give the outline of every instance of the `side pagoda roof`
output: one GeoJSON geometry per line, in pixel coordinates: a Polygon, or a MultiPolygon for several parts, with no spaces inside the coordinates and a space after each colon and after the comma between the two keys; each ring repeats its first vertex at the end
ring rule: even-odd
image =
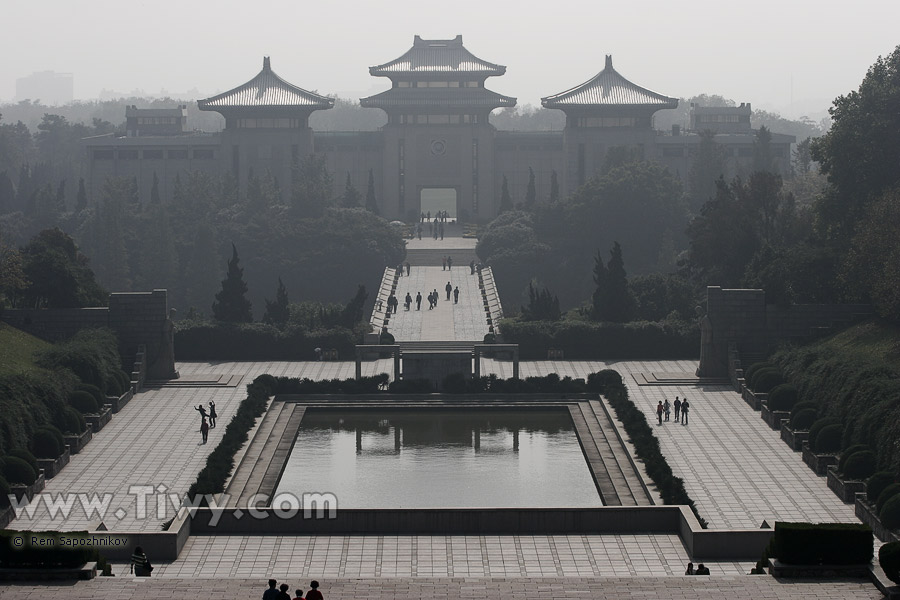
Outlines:
{"type": "Polygon", "coordinates": [[[334,99],[308,91],[288,83],[272,71],[269,57],[264,57],[262,70],[251,80],[233,89],[209,98],[198,101],[199,110],[214,110],[237,108],[260,108],[264,107],[287,108],[328,109],[334,106],[334,99]]]}
{"type": "Polygon", "coordinates": [[[370,67],[369,71],[372,76],[392,77],[405,74],[421,75],[430,73],[439,74],[476,74],[480,76],[498,76],[506,73],[506,67],[485,61],[475,56],[464,47],[461,34],[450,40],[425,40],[416,34],[413,47],[400,57],[381,65],[370,67]]]}
{"type": "Polygon", "coordinates": [[[678,107],[678,99],[665,96],[639,86],[626,79],[613,68],[611,55],[606,55],[605,69],[585,83],[558,94],[542,98],[541,103],[546,108],[583,108],[595,106],[624,106],[654,108],[658,109],[678,107]]]}

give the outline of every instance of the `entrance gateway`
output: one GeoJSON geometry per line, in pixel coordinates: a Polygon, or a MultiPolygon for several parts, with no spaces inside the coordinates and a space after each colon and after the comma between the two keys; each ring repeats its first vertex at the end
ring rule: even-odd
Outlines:
{"type": "Polygon", "coordinates": [[[422,188],[420,191],[420,212],[427,214],[430,212],[433,218],[439,211],[446,211],[450,220],[457,220],[457,192],[455,188],[422,188]]]}

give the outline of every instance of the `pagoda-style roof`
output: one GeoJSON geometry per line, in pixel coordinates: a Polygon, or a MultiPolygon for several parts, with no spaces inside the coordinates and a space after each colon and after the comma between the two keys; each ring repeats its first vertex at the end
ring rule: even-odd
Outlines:
{"type": "Polygon", "coordinates": [[[442,106],[457,108],[479,108],[490,109],[515,106],[516,98],[505,96],[483,88],[452,88],[400,89],[392,88],[376,95],[360,99],[360,105],[364,107],[379,108],[410,108],[425,107],[430,108],[442,106]]]}
{"type": "Polygon", "coordinates": [[[542,98],[541,104],[546,108],[583,108],[603,106],[620,106],[652,108],[657,110],[667,108],[677,108],[678,99],[667,97],[634,84],[622,76],[613,68],[611,55],[607,55],[605,69],[585,83],[558,94],[542,98]]]}
{"type": "Polygon", "coordinates": [[[272,71],[269,57],[264,57],[262,70],[250,81],[229,91],[198,101],[199,110],[218,111],[222,109],[243,108],[304,108],[312,110],[332,108],[334,104],[334,99],[308,91],[288,83],[272,71]]]}
{"type": "Polygon", "coordinates": [[[463,46],[462,35],[457,35],[453,40],[424,40],[416,34],[413,47],[400,57],[382,65],[370,67],[369,71],[372,76],[394,77],[399,75],[454,74],[472,74],[483,77],[504,75],[506,67],[485,61],[475,56],[463,46]]]}

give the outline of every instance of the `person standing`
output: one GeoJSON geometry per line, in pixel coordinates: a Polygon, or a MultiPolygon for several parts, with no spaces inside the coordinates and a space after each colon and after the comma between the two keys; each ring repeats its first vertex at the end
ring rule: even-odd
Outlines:
{"type": "Polygon", "coordinates": [[[446,300],[449,301],[452,293],[453,287],[449,281],[448,281],[445,287],[446,295],[446,300]]]}
{"type": "Polygon", "coordinates": [[[682,424],[687,426],[688,422],[688,415],[690,406],[688,401],[686,398],[682,401],[681,410],[682,424]]]}
{"type": "Polygon", "coordinates": [[[470,275],[474,275],[475,273],[475,260],[473,259],[470,263],[470,275]]]}
{"type": "Polygon", "coordinates": [[[679,422],[680,417],[681,403],[677,395],[673,404],[674,408],[674,412],[675,422],[679,422]]]}
{"type": "Polygon", "coordinates": [[[318,581],[313,580],[310,584],[311,588],[306,594],[306,600],[324,600],[324,596],[322,594],[318,589],[319,585],[318,581]]]}
{"type": "Polygon", "coordinates": [[[210,428],[216,428],[216,421],[217,415],[214,401],[209,401],[209,422],[210,428]]]}
{"type": "Polygon", "coordinates": [[[454,304],[458,304],[459,292],[458,285],[454,290],[453,292],[454,296],[454,304]]]}
{"type": "Polygon", "coordinates": [[[447,267],[447,261],[446,257],[442,256],[442,270],[444,270],[445,271],[447,267]]]}
{"type": "Polygon", "coordinates": [[[262,596],[262,600],[277,600],[279,591],[276,586],[277,586],[277,580],[273,579],[269,579],[268,582],[269,589],[265,590],[262,596]]]}
{"type": "Polygon", "coordinates": [[[148,559],[141,546],[136,546],[131,557],[130,570],[136,577],[149,577],[153,568],[148,559]]]}
{"type": "Polygon", "coordinates": [[[670,419],[670,404],[667,398],[666,398],[663,405],[665,420],[667,423],[670,419]]]}
{"type": "Polygon", "coordinates": [[[421,291],[417,292],[416,300],[416,304],[417,306],[416,310],[419,311],[421,306],[422,300],[421,291]]]}
{"type": "Polygon", "coordinates": [[[411,294],[408,291],[405,298],[405,311],[409,311],[411,306],[412,300],[411,294]]]}
{"type": "Polygon", "coordinates": [[[288,592],[289,588],[289,584],[284,583],[279,586],[280,591],[276,598],[279,600],[291,600],[291,596],[288,592]]]}
{"type": "Polygon", "coordinates": [[[407,276],[411,275],[410,274],[410,265],[407,261],[405,264],[406,272],[407,276]]]}
{"type": "Polygon", "coordinates": [[[209,431],[209,425],[206,418],[204,416],[203,418],[201,426],[202,443],[206,445],[209,431]]]}
{"type": "Polygon", "coordinates": [[[448,270],[452,269],[452,257],[448,255],[447,259],[448,269],[448,270]]]}
{"type": "Polygon", "coordinates": [[[662,423],[662,418],[664,409],[663,406],[662,401],[659,401],[656,411],[658,418],[658,422],[660,426],[662,423]]]}

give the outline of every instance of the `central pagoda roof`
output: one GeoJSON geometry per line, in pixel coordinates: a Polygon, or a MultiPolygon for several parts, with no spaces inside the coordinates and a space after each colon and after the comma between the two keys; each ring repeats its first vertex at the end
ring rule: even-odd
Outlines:
{"type": "Polygon", "coordinates": [[[622,76],[613,68],[611,55],[607,55],[605,69],[585,83],[558,94],[542,98],[541,104],[546,108],[581,108],[603,106],[624,106],[654,108],[657,110],[665,108],[677,108],[678,99],[667,97],[634,84],[622,76]]]}
{"type": "Polygon", "coordinates": [[[506,67],[485,61],[475,56],[463,46],[462,35],[457,35],[453,40],[425,40],[416,34],[413,47],[400,57],[384,64],[369,68],[371,76],[393,77],[398,75],[446,74],[475,74],[486,77],[504,75],[506,67]]]}
{"type": "Polygon", "coordinates": [[[450,106],[460,108],[466,108],[470,107],[492,109],[502,107],[511,107],[516,105],[516,98],[505,96],[484,88],[472,89],[459,88],[439,89],[418,89],[398,90],[392,88],[376,95],[360,99],[361,106],[379,108],[405,108],[450,106]]]}
{"type": "Polygon", "coordinates": [[[308,91],[288,83],[272,71],[269,57],[264,57],[262,70],[250,81],[229,91],[198,101],[198,107],[202,110],[218,111],[222,109],[243,108],[304,108],[312,110],[332,108],[334,104],[334,99],[308,91]]]}

